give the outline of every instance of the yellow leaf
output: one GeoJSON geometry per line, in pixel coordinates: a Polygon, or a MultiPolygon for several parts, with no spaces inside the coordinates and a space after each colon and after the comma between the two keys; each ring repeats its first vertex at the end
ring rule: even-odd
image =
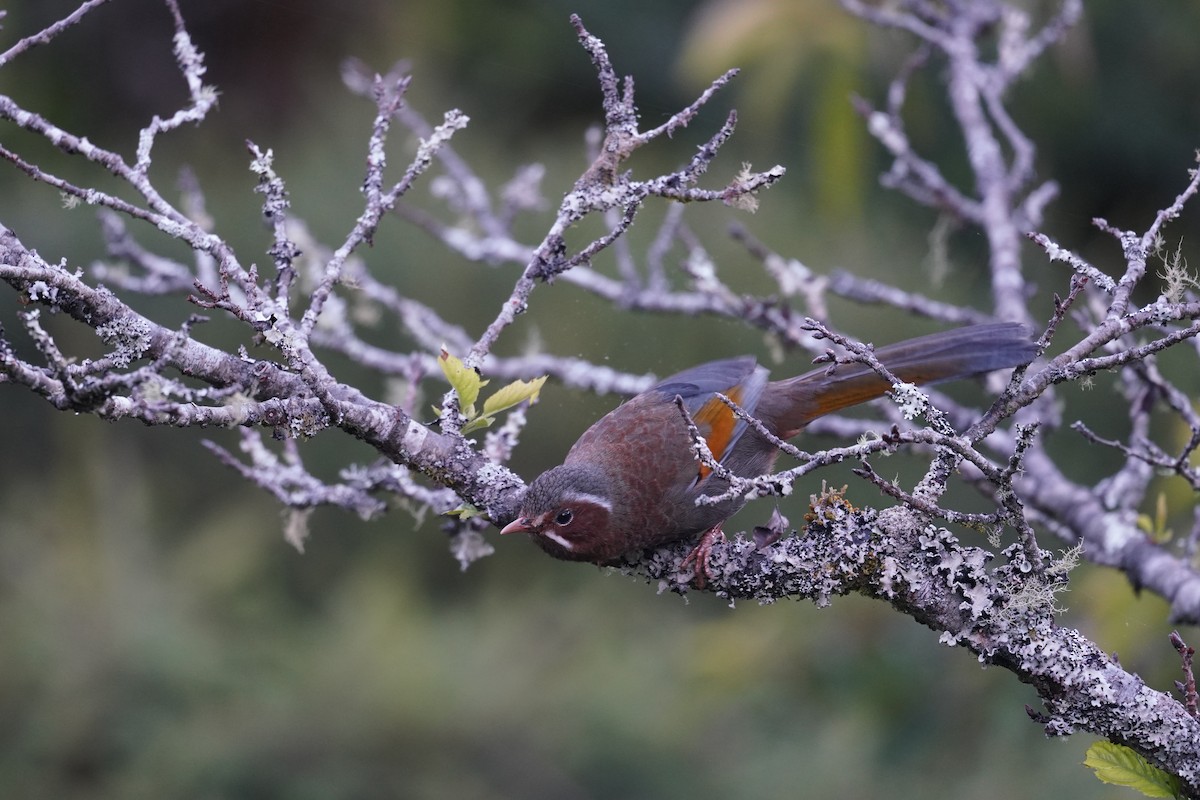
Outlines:
{"type": "Polygon", "coordinates": [[[483,416],[490,416],[515,406],[527,400],[531,403],[536,402],[542,387],[547,379],[547,375],[528,381],[515,381],[498,390],[485,401],[483,409],[483,416]]]}
{"type": "Polygon", "coordinates": [[[1089,747],[1084,763],[1091,768],[1102,782],[1129,787],[1149,797],[1162,798],[1180,797],[1179,779],[1152,765],[1132,749],[1106,741],[1098,741],[1089,747]]]}
{"type": "Polygon", "coordinates": [[[464,415],[469,419],[474,416],[474,406],[478,398],[480,390],[487,382],[482,380],[476,371],[467,367],[459,358],[450,354],[446,349],[442,347],[438,360],[439,365],[446,377],[458,396],[461,409],[464,415]]]}

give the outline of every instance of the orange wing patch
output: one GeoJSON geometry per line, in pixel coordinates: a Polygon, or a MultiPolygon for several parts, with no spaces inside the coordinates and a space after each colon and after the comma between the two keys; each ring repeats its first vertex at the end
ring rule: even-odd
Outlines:
{"type": "MultiPolygon", "coordinates": [[[[714,396],[703,405],[691,416],[704,437],[707,445],[715,458],[719,461],[724,458],[731,443],[738,421],[732,410],[718,398],[714,396]]],[[[740,406],[742,402],[742,387],[738,385],[723,393],[740,406]]],[[[711,474],[712,470],[704,464],[700,464],[697,478],[698,482],[711,474]]]]}

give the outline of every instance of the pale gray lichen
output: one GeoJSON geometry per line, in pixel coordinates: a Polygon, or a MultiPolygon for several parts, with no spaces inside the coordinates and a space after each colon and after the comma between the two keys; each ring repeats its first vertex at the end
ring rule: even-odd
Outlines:
{"type": "Polygon", "coordinates": [[[495,550],[478,531],[470,528],[462,529],[451,538],[450,547],[452,554],[459,564],[462,571],[466,571],[471,564],[478,560],[492,555],[495,550]]]}
{"type": "Polygon", "coordinates": [[[901,382],[893,385],[891,391],[894,399],[902,415],[908,420],[912,420],[926,413],[930,405],[928,396],[912,383],[901,382]]]}
{"type": "Polygon", "coordinates": [[[109,356],[112,360],[116,368],[126,368],[135,361],[143,357],[152,344],[153,325],[144,319],[135,318],[116,321],[100,325],[95,328],[96,332],[105,343],[113,348],[109,356]]]}
{"type": "Polygon", "coordinates": [[[42,280],[38,280],[31,283],[28,288],[28,296],[30,301],[35,302],[44,302],[54,306],[57,302],[58,288],[42,280]]]}

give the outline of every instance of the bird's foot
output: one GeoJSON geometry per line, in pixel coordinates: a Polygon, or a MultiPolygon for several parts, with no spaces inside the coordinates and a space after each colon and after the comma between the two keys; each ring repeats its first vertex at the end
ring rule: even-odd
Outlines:
{"type": "Polygon", "coordinates": [[[706,588],[708,580],[713,577],[708,570],[707,562],[716,543],[725,539],[721,523],[704,532],[694,548],[680,564],[680,572],[686,570],[690,564],[694,564],[694,571],[692,580],[696,588],[702,590],[706,588]]]}

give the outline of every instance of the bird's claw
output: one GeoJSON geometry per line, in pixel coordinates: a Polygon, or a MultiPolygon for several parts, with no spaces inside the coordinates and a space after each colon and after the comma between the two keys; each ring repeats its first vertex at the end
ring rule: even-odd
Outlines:
{"type": "Polygon", "coordinates": [[[709,572],[707,563],[714,545],[725,538],[721,523],[704,532],[694,548],[680,564],[680,572],[686,570],[688,566],[694,564],[692,581],[697,589],[702,590],[706,588],[709,579],[713,577],[709,572]]]}

